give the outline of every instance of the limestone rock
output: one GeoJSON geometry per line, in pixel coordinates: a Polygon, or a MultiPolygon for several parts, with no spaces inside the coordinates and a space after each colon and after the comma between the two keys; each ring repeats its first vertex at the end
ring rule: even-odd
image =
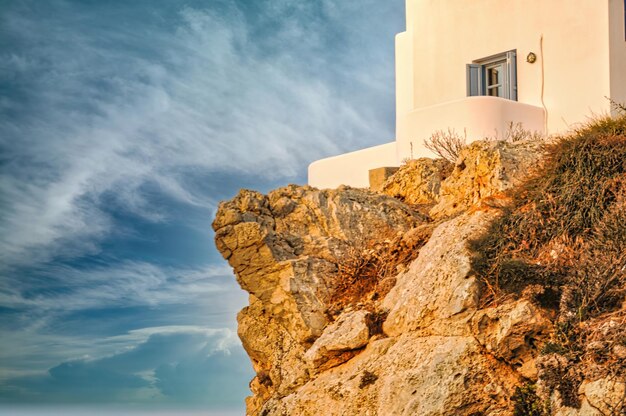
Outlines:
{"type": "Polygon", "coordinates": [[[480,141],[474,142],[462,150],[452,172],[441,184],[438,203],[430,211],[430,215],[435,218],[449,217],[460,213],[484,199],[495,196],[521,182],[541,157],[540,142],[535,140],[511,143],[502,141],[480,141]]]}
{"type": "Polygon", "coordinates": [[[551,331],[552,325],[546,313],[528,300],[523,299],[518,301],[478,311],[472,319],[472,332],[480,343],[485,346],[486,350],[508,363],[527,379],[536,379],[538,375],[535,360],[539,354],[539,347],[546,341],[551,331]]]}
{"type": "Polygon", "coordinates": [[[433,204],[439,201],[439,195],[442,181],[446,179],[452,171],[453,165],[444,159],[440,159],[420,158],[421,159],[411,160],[401,166],[397,172],[388,179],[387,179],[382,188],[381,192],[399,199],[410,205],[433,204]]]}
{"type": "MultiPolygon", "coordinates": [[[[304,356],[305,360],[314,367],[318,367],[326,362],[330,359],[340,356],[342,353],[364,347],[368,342],[370,336],[369,325],[369,312],[362,310],[348,312],[343,314],[332,324],[327,327],[322,334],[304,356]]],[[[338,360],[334,364],[339,364],[342,360],[338,360]]]]}
{"type": "Polygon", "coordinates": [[[320,335],[329,322],[326,312],[328,299],[336,284],[337,260],[349,247],[359,242],[407,231],[424,222],[424,217],[396,199],[364,190],[343,187],[336,190],[321,190],[293,185],[273,191],[266,195],[244,189],[231,201],[221,203],[214,223],[216,246],[233,268],[240,286],[250,294],[250,306],[240,312],[238,332],[257,372],[257,377],[251,384],[256,396],[248,401],[250,414],[272,394],[283,395],[305,382],[309,376],[303,355],[320,335]]]}
{"type": "Polygon", "coordinates": [[[481,346],[471,337],[424,337],[409,333],[396,338],[381,339],[369,343],[364,352],[342,365],[322,373],[315,379],[285,397],[268,401],[264,406],[260,414],[275,415],[391,415],[417,415],[430,416],[486,414],[491,415],[511,415],[509,398],[512,394],[514,385],[519,382],[518,376],[509,368],[487,355],[480,354],[481,346]]]}
{"type": "Polygon", "coordinates": [[[382,235],[406,231],[423,222],[422,217],[395,199],[362,190],[346,188],[320,191],[309,187],[290,186],[272,192],[267,196],[251,191],[243,191],[231,201],[221,204],[213,225],[216,232],[216,245],[234,269],[240,286],[265,304],[270,314],[278,318],[283,317],[283,323],[301,343],[319,336],[328,321],[324,315],[326,298],[333,284],[332,277],[336,269],[336,259],[347,247],[355,242],[377,238],[382,235]]]}
{"type": "Polygon", "coordinates": [[[591,382],[587,381],[583,382],[579,388],[578,392],[581,399],[580,408],[574,408],[563,405],[558,392],[554,393],[551,398],[551,406],[554,411],[554,416],[588,416],[623,415],[626,411],[626,381],[613,378],[602,378],[591,382]]]}
{"type": "MultiPolygon", "coordinates": [[[[232,200],[221,204],[215,220],[216,245],[235,271],[238,283],[250,294],[250,304],[238,314],[238,333],[257,373],[250,385],[253,395],[246,399],[248,415],[407,415],[511,416],[515,413],[514,392],[526,383],[533,403],[549,404],[553,415],[582,416],[624,413],[624,380],[604,378],[607,373],[581,372],[571,355],[558,348],[558,334],[553,334],[556,311],[541,307],[541,287],[529,286],[521,293],[497,299],[497,303],[486,307],[479,298],[484,285],[472,270],[473,254],[469,242],[482,236],[503,211],[498,208],[508,200],[501,193],[518,183],[539,159],[538,142],[500,143],[478,141],[463,151],[450,175],[444,161],[420,160],[409,163],[387,182],[385,195],[361,189],[318,190],[310,187],[287,186],[265,195],[243,190],[232,200]],[[428,217],[414,210],[436,202],[428,217]],[[539,353],[549,340],[554,345],[539,353]],[[374,282],[374,290],[363,283],[374,282]]],[[[584,347],[590,355],[610,349],[617,358],[625,356],[623,345],[590,338],[584,347]]],[[[616,316],[599,324],[593,333],[612,333],[622,322],[616,316]]]]}
{"type": "Polygon", "coordinates": [[[282,394],[295,388],[308,380],[309,374],[302,360],[307,347],[296,340],[291,332],[273,316],[262,302],[251,295],[250,305],[242,310],[238,316],[238,334],[246,351],[250,358],[257,376],[250,385],[254,395],[254,400],[263,402],[272,395],[276,393],[282,394]]]}
{"type": "Polygon", "coordinates": [[[480,211],[473,213],[468,213],[442,224],[435,229],[430,239],[420,251],[418,258],[410,265],[409,270],[397,277],[397,283],[384,300],[382,306],[390,311],[382,329],[387,335],[395,336],[408,331],[412,331],[429,327],[437,320],[447,319],[477,306],[480,286],[472,274],[471,265],[472,254],[467,245],[468,241],[486,231],[492,220],[498,215],[496,211],[480,211]]]}
{"type": "Polygon", "coordinates": [[[372,312],[361,309],[346,310],[332,323],[324,313],[335,276],[336,262],[354,240],[383,235],[390,228],[410,235],[424,225],[421,217],[401,202],[389,197],[347,188],[334,191],[290,187],[265,196],[245,190],[233,200],[222,205],[215,223],[217,245],[234,268],[241,286],[250,292],[250,305],[239,314],[239,334],[258,374],[250,384],[253,395],[247,401],[247,415],[368,415],[424,415],[471,414],[512,415],[511,398],[522,377],[533,373],[519,370],[520,356],[522,365],[537,354],[525,341],[524,334],[542,334],[544,322],[529,303],[522,301],[489,310],[478,310],[479,285],[471,270],[472,253],[468,247],[468,241],[479,236],[499,214],[497,210],[476,210],[439,224],[408,269],[398,275],[396,286],[373,306],[389,313],[382,323],[383,335],[374,335],[372,312]]]}
{"type": "Polygon", "coordinates": [[[626,411],[626,382],[623,380],[605,378],[590,382],[583,383],[580,388],[584,394],[586,400],[592,408],[597,409],[599,413],[604,415],[609,414],[617,414],[626,411]]]}
{"type": "MultiPolygon", "coordinates": [[[[255,411],[248,414],[285,415],[350,415],[354,414],[419,415],[475,414],[510,415],[512,407],[510,399],[521,378],[515,367],[491,354],[484,353],[486,341],[480,342],[472,332],[475,328],[470,311],[476,311],[478,286],[471,274],[470,261],[471,255],[466,242],[483,231],[498,212],[481,211],[464,215],[440,225],[407,272],[398,277],[398,284],[382,302],[381,307],[388,307],[391,312],[382,327],[389,338],[374,338],[368,342],[367,311],[352,311],[343,313],[335,323],[328,326],[304,356],[312,369],[312,378],[297,388],[292,388],[280,395],[266,395],[255,403],[255,411]],[[336,354],[364,348],[362,352],[338,358],[336,354]],[[329,367],[324,360],[334,360],[329,367]]],[[[512,346],[520,320],[528,318],[524,312],[531,306],[524,304],[490,314],[505,317],[506,330],[495,325],[487,339],[499,342],[496,349],[520,348],[512,346]]],[[[292,366],[291,362],[285,361],[284,365],[292,366]]]]}

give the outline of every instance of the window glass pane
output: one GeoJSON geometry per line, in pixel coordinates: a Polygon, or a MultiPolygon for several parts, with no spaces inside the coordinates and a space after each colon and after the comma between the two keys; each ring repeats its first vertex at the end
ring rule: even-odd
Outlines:
{"type": "Polygon", "coordinates": [[[491,67],[487,68],[487,86],[492,86],[496,85],[500,83],[500,80],[501,66],[494,66],[496,67],[491,67]]]}
{"type": "Polygon", "coordinates": [[[500,86],[494,86],[496,87],[488,88],[487,91],[487,95],[490,96],[499,97],[503,97],[503,88],[500,86]]]}
{"type": "Polygon", "coordinates": [[[501,62],[496,63],[485,66],[486,90],[486,95],[491,96],[500,97],[504,97],[504,90],[503,85],[505,81],[505,77],[504,73],[505,69],[505,63],[501,62]]]}

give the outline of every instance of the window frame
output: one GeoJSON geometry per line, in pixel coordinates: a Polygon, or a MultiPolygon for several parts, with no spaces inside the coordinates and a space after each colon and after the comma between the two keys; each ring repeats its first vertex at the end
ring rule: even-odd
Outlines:
{"type": "Polygon", "coordinates": [[[501,88],[502,95],[498,94],[497,97],[513,100],[517,102],[517,80],[516,49],[475,60],[467,66],[466,70],[467,76],[467,96],[489,96],[489,89],[496,87],[501,88]],[[488,85],[487,76],[487,70],[501,65],[503,70],[500,78],[498,84],[488,85]]]}

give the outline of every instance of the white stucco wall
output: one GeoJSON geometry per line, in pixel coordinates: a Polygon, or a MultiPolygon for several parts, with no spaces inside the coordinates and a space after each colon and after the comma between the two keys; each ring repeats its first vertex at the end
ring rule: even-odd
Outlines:
{"type": "Polygon", "coordinates": [[[521,123],[527,131],[544,133],[544,112],[542,108],[497,97],[478,96],[464,98],[414,110],[408,113],[401,121],[406,124],[402,126],[405,136],[408,140],[397,140],[398,161],[406,158],[435,157],[423,144],[424,139],[428,138],[435,132],[453,130],[461,136],[465,135],[468,142],[485,138],[496,138],[504,139],[511,123],[521,123]]]}
{"type": "MultiPolygon", "coordinates": [[[[396,120],[400,120],[403,116],[416,108],[415,103],[415,89],[413,71],[413,64],[415,60],[413,53],[414,49],[412,46],[413,39],[409,31],[397,34],[395,38],[395,60],[396,90],[396,120]]],[[[436,101],[428,105],[438,104],[436,101]]],[[[395,129],[398,130],[398,125],[395,129]]]]}
{"type": "Polygon", "coordinates": [[[398,162],[396,158],[396,142],[393,142],[372,147],[361,150],[319,160],[309,165],[308,172],[308,181],[309,185],[322,189],[327,188],[335,188],[341,185],[348,185],[354,187],[362,188],[369,187],[369,170],[381,167],[390,166],[388,167],[398,166],[398,162]]]}
{"type": "Polygon", "coordinates": [[[626,23],[624,20],[624,10],[625,4],[624,0],[610,0],[609,22],[610,26],[610,68],[611,90],[611,98],[615,101],[626,105],[626,23]]]}
{"type": "Polygon", "coordinates": [[[521,122],[527,130],[557,133],[566,131],[593,115],[609,114],[611,106],[607,97],[626,104],[626,49],[624,13],[624,0],[406,0],[406,31],[396,36],[396,142],[315,162],[309,166],[309,184],[324,188],[344,184],[360,187],[368,186],[368,170],[386,166],[397,166],[404,158],[430,156],[430,152],[423,147],[423,141],[435,131],[451,128],[462,134],[466,129],[469,141],[503,132],[510,122],[521,122]],[[489,97],[467,97],[466,65],[474,61],[512,50],[517,51],[517,102],[489,97]],[[539,58],[532,64],[525,61],[531,51],[539,58]]]}
{"type": "Polygon", "coordinates": [[[396,42],[399,66],[397,70],[398,126],[397,137],[401,140],[408,139],[401,119],[415,109],[466,97],[466,65],[475,60],[511,50],[517,50],[517,81],[519,102],[541,107],[542,78],[544,82],[544,101],[548,111],[548,131],[553,132],[567,130],[570,125],[583,120],[592,113],[606,113],[610,107],[605,97],[611,95],[608,31],[609,25],[609,3],[615,0],[407,0],[407,32],[397,37],[396,42]],[[524,61],[529,52],[535,52],[539,58],[533,65],[524,61]],[[413,75],[412,85],[406,85],[406,73],[413,75]],[[543,36],[543,55],[540,45],[543,36]]]}

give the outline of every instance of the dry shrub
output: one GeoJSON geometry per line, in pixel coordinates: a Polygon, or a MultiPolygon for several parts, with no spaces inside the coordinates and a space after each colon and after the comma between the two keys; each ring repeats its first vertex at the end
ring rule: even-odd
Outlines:
{"type": "Polygon", "coordinates": [[[395,284],[395,276],[417,257],[420,248],[426,243],[432,232],[433,226],[429,224],[417,227],[403,234],[382,236],[380,239],[365,241],[346,250],[344,256],[338,260],[338,268],[337,283],[330,298],[329,314],[334,318],[347,307],[359,304],[371,304],[375,301],[384,297],[395,284]]]}
{"type": "MultiPolygon", "coordinates": [[[[466,147],[467,143],[467,133],[465,129],[463,135],[459,134],[456,130],[450,128],[446,131],[442,130],[435,131],[428,139],[424,140],[424,146],[433,152],[438,156],[452,163],[456,162],[462,149],[466,147]]],[[[524,129],[522,123],[518,123],[510,122],[502,135],[496,130],[494,136],[486,137],[485,140],[492,141],[504,141],[513,143],[528,140],[542,140],[546,137],[541,133],[524,129]]]]}
{"type": "Polygon", "coordinates": [[[581,360],[589,371],[591,377],[596,378],[610,377],[613,378],[623,378],[626,373],[626,310],[622,309],[585,322],[580,327],[580,335],[581,345],[585,345],[582,351],[581,360]]]}
{"type": "MultiPolygon", "coordinates": [[[[577,384],[583,376],[588,377],[594,372],[611,370],[618,377],[626,377],[626,367],[612,365],[620,359],[612,349],[607,349],[601,359],[591,362],[584,345],[590,338],[586,324],[599,320],[621,309],[626,296],[626,114],[617,118],[607,118],[596,120],[569,135],[546,145],[546,158],[538,173],[512,193],[513,203],[503,217],[494,223],[489,233],[479,240],[473,242],[474,249],[482,254],[474,263],[475,269],[491,289],[489,302],[507,296],[515,296],[531,285],[539,285],[559,299],[551,304],[555,306],[557,316],[554,339],[543,348],[545,353],[556,353],[566,357],[569,363],[567,374],[562,374],[559,384],[562,393],[575,399],[577,384]]],[[[623,331],[617,338],[624,339],[623,331]]]]}
{"type": "Polygon", "coordinates": [[[511,121],[508,125],[502,136],[501,137],[497,129],[493,137],[488,137],[487,140],[492,141],[503,141],[513,143],[529,140],[536,141],[545,139],[545,135],[541,133],[524,129],[523,124],[519,122],[515,123],[511,121]]]}
{"type": "Polygon", "coordinates": [[[619,113],[622,114],[626,114],[626,103],[620,103],[613,100],[607,97],[609,100],[611,104],[611,107],[619,113]]]}
{"type": "Polygon", "coordinates": [[[583,249],[617,253],[623,248],[625,239],[623,231],[624,211],[622,207],[626,174],[626,116],[618,119],[602,119],[568,137],[563,138],[546,146],[547,159],[537,174],[514,192],[512,206],[504,216],[492,226],[491,231],[472,245],[484,255],[473,266],[496,287],[511,292],[518,292],[527,285],[537,283],[559,287],[571,273],[566,264],[574,262],[583,249]],[[545,252],[551,253],[552,259],[546,263],[545,252]]]}
{"type": "Polygon", "coordinates": [[[458,158],[461,151],[466,145],[467,138],[465,131],[463,137],[453,129],[449,129],[446,131],[440,130],[433,133],[430,138],[424,140],[424,146],[433,152],[438,156],[454,164],[458,158]]]}

